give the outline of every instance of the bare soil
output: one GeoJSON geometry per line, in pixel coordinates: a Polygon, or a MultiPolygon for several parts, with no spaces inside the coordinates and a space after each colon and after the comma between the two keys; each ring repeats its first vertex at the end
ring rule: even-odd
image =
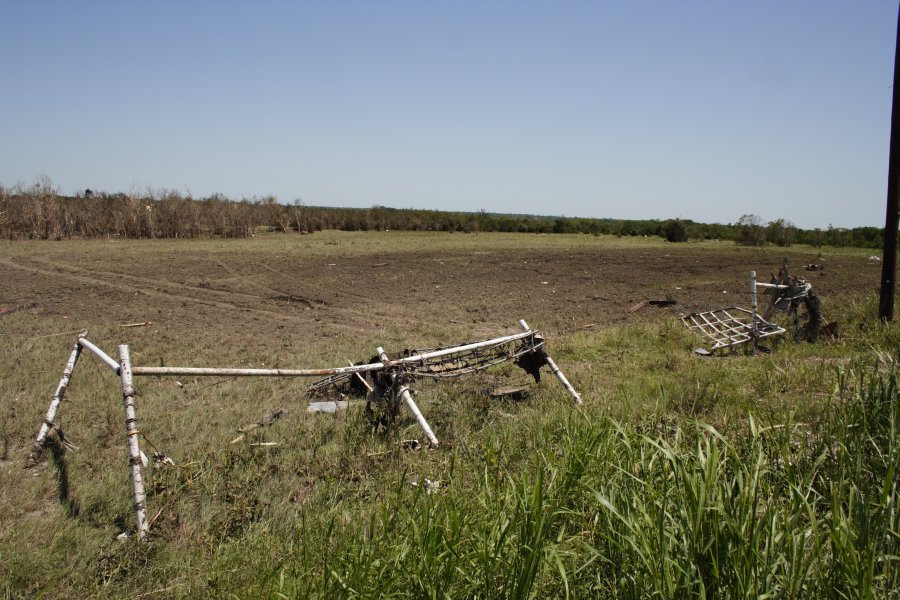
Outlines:
{"type": "MultiPolygon", "coordinates": [[[[370,247],[355,234],[330,233],[334,248],[312,237],[277,236],[275,242],[135,242],[9,243],[0,247],[0,307],[71,323],[73,329],[150,321],[174,334],[195,336],[200,344],[239,339],[249,345],[284,336],[306,343],[323,337],[375,335],[381,330],[417,327],[426,338],[429,325],[473,339],[515,326],[518,318],[557,336],[586,327],[605,328],[633,320],[669,318],[678,314],[735,305],[749,307],[749,271],[756,270],[763,282],[780,268],[785,249],[752,249],[714,244],[619,243],[589,236],[560,236],[551,245],[539,236],[503,237],[504,243],[493,243],[490,236],[456,236],[453,245],[444,244],[440,235],[383,237],[370,247]],[[628,310],[640,301],[669,298],[676,300],[674,307],[628,310]],[[361,240],[360,244],[346,246],[341,240],[361,240]]],[[[823,300],[825,317],[832,298],[870,295],[878,291],[881,264],[860,251],[819,255],[818,250],[792,248],[786,252],[793,272],[806,274],[823,300]],[[803,273],[802,266],[813,261],[823,265],[823,271],[803,273]]],[[[5,326],[15,315],[2,316],[5,326]]]]}

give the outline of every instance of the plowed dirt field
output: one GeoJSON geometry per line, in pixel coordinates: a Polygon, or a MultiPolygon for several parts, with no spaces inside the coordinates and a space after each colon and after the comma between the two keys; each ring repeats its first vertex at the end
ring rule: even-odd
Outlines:
{"type": "Polygon", "coordinates": [[[422,341],[443,342],[456,340],[427,340],[431,328],[442,338],[474,339],[516,327],[518,318],[557,336],[586,327],[601,329],[631,320],[672,318],[680,313],[736,305],[749,307],[748,272],[755,269],[764,282],[786,257],[794,271],[806,274],[822,298],[827,319],[829,299],[877,294],[881,264],[862,251],[833,253],[812,248],[754,249],[710,242],[681,244],[587,236],[426,234],[321,232],[313,235],[265,234],[250,240],[220,241],[147,241],[7,242],[0,246],[0,305],[7,313],[0,322],[7,334],[27,335],[15,327],[17,309],[38,317],[36,335],[83,327],[98,328],[123,339],[139,330],[118,329],[123,323],[153,322],[147,329],[196,340],[196,348],[225,343],[263,348],[274,340],[314,347],[321,338],[352,336],[370,338],[383,331],[413,331],[422,341]],[[676,306],[629,311],[640,300],[675,299],[676,306]],[[802,265],[816,262],[824,267],[820,272],[803,272],[802,265]]]}

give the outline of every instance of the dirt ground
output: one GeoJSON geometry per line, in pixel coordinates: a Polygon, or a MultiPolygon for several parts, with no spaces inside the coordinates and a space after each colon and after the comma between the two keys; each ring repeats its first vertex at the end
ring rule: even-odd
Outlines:
{"type": "MultiPolygon", "coordinates": [[[[473,339],[514,328],[519,318],[555,336],[587,327],[604,328],[637,319],[670,318],[681,313],[736,305],[749,307],[749,270],[757,270],[762,282],[777,271],[785,255],[794,271],[806,274],[822,298],[826,319],[831,299],[878,294],[881,264],[862,251],[823,252],[813,249],[752,249],[710,243],[677,245],[658,242],[625,242],[588,236],[534,236],[502,237],[457,235],[450,244],[441,236],[382,234],[375,244],[357,234],[326,233],[309,236],[285,236],[234,242],[73,242],[7,243],[0,247],[0,310],[20,309],[75,330],[81,327],[117,327],[124,323],[152,321],[154,326],[196,337],[201,344],[245,338],[245,343],[287,336],[305,341],[344,335],[371,336],[384,329],[416,328],[426,338],[429,325],[473,339]],[[649,307],[631,313],[630,308],[642,300],[673,298],[678,304],[668,309],[649,307]],[[823,265],[823,271],[803,273],[802,266],[813,261],[823,265]]],[[[13,314],[3,316],[0,326],[10,326],[13,314]]]]}

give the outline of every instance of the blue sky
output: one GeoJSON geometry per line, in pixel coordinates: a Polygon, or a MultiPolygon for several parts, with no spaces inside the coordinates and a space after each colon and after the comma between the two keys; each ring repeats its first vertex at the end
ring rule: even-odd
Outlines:
{"type": "Polygon", "coordinates": [[[46,174],[67,195],[89,188],[111,192],[172,189],[198,197],[217,192],[233,198],[275,195],[280,201],[332,206],[419,208],[611,218],[683,218],[727,224],[750,212],[769,220],[785,218],[803,227],[883,225],[898,2],[825,0],[812,1],[430,2],[12,2],[0,0],[0,184],[8,188],[46,174]]]}

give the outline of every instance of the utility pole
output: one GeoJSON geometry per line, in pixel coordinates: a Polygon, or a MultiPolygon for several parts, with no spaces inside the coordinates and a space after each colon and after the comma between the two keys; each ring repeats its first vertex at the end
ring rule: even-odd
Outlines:
{"type": "Polygon", "coordinates": [[[898,194],[900,194],[900,127],[898,110],[900,110],[900,12],[898,12],[898,25],[895,49],[894,79],[892,105],[886,216],[884,232],[884,243],[879,311],[879,318],[885,321],[891,321],[893,317],[895,289],[898,228],[900,221],[900,206],[898,206],[898,194]]]}

